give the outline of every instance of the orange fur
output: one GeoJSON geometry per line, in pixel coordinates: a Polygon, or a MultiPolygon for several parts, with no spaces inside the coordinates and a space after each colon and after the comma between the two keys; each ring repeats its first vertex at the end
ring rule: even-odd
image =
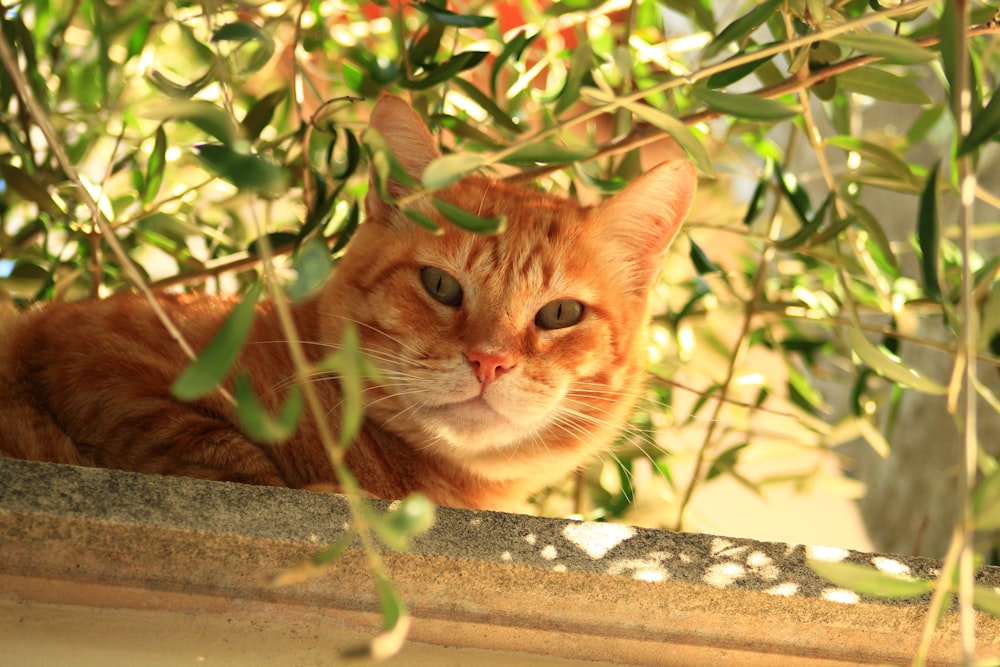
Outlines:
{"type": "MultiPolygon", "coordinates": [[[[295,306],[296,326],[314,362],[337,349],[345,323],[352,322],[382,377],[365,386],[365,421],[345,460],[366,492],[392,499],[420,490],[440,504],[486,508],[511,507],[530,493],[560,478],[607,447],[630,413],[644,373],[647,297],[666,249],[691,204],[695,182],[692,166],[675,162],[655,168],[599,207],[586,208],[553,196],[472,175],[434,195],[483,217],[506,215],[508,230],[496,236],[478,236],[452,226],[424,201],[414,204],[435,218],[443,231],[436,236],[417,226],[370,190],[366,218],[329,283],[314,300],[295,306]],[[565,298],[584,305],[579,323],[553,330],[535,322],[545,305],[565,298]],[[443,271],[462,287],[461,304],[447,305],[433,297],[420,279],[424,266],[443,271]]],[[[310,417],[286,443],[274,446],[254,444],[239,431],[233,409],[218,394],[187,404],[172,397],[169,387],[188,362],[140,296],[122,295],[105,300],[40,306],[18,317],[0,330],[0,452],[13,457],[296,488],[337,489],[337,480],[310,417]]],[[[268,409],[275,411],[294,371],[271,305],[259,305],[254,327],[239,360],[268,409]]],[[[385,95],[375,107],[371,120],[406,170],[417,177],[438,154],[433,139],[415,113],[401,100],[385,95]]],[[[196,350],[205,347],[234,302],[223,297],[163,296],[161,301],[196,350]]],[[[337,380],[325,377],[314,382],[334,431],[339,425],[340,392],[337,380]]],[[[396,198],[410,193],[394,181],[389,192],[396,198]]]]}

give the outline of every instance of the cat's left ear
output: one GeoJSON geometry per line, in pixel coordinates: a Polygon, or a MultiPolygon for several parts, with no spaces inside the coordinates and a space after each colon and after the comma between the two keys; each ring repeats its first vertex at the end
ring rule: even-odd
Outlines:
{"type": "Polygon", "coordinates": [[[691,162],[675,161],[660,164],[644,174],[621,191],[605,201],[595,210],[598,240],[609,249],[612,260],[624,264],[642,289],[648,288],[658,276],[666,250],[678,231],[692,204],[697,184],[696,170],[691,162]]]}
{"type": "MultiPolygon", "coordinates": [[[[419,183],[425,167],[440,155],[433,137],[422,120],[406,101],[384,93],[377,102],[371,113],[370,126],[380,134],[399,163],[410,177],[419,183]]],[[[409,193],[411,189],[391,178],[387,186],[391,197],[397,199],[409,193]]]]}

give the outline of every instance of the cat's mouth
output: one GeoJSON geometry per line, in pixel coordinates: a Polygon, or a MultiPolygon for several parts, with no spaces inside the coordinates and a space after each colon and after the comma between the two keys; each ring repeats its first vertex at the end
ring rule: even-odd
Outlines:
{"type": "Polygon", "coordinates": [[[478,415],[491,416],[496,419],[507,419],[500,413],[487,401],[483,395],[478,395],[471,398],[431,407],[432,410],[444,413],[450,413],[456,416],[462,416],[467,413],[469,417],[478,415]]]}
{"type": "Polygon", "coordinates": [[[426,421],[430,423],[435,422],[459,438],[472,438],[477,439],[488,434],[490,441],[499,438],[502,442],[514,431],[520,431],[523,426],[500,411],[485,398],[480,395],[471,398],[425,408],[426,421]]]}

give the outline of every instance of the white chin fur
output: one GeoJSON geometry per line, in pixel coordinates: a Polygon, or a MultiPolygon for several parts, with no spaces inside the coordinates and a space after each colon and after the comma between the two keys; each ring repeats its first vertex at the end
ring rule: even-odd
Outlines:
{"type": "Polygon", "coordinates": [[[500,450],[516,446],[520,443],[531,439],[547,425],[547,411],[540,415],[530,415],[523,411],[506,410],[496,407],[484,398],[478,398],[422,409],[420,416],[426,432],[435,438],[448,444],[457,453],[475,454],[487,450],[500,450]]]}

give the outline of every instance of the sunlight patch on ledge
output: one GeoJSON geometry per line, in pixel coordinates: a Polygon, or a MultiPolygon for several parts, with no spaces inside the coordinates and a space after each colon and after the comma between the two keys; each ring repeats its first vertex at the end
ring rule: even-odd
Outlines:
{"type": "Polygon", "coordinates": [[[878,570],[886,574],[910,577],[911,573],[911,568],[907,565],[895,559],[881,556],[872,557],[872,562],[878,570]]]}
{"type": "Polygon", "coordinates": [[[844,561],[851,553],[846,549],[836,547],[814,546],[805,547],[807,558],[821,561],[832,562],[837,562],[844,561]]]}
{"type": "Polygon", "coordinates": [[[705,583],[717,588],[727,588],[746,575],[746,571],[744,567],[736,563],[730,562],[712,564],[702,578],[705,583]]]}
{"type": "Polygon", "coordinates": [[[563,537],[581,549],[593,559],[599,560],[618,545],[634,536],[636,532],[633,527],[621,524],[603,523],[580,523],[568,523],[562,531],[563,537]]]}
{"type": "Polygon", "coordinates": [[[608,569],[608,575],[621,576],[631,572],[632,579],[649,582],[661,582],[670,579],[671,575],[662,563],[669,558],[669,554],[662,552],[651,552],[648,558],[632,558],[620,559],[612,563],[608,569]]]}
{"type": "Polygon", "coordinates": [[[769,594],[781,597],[791,597],[797,594],[800,588],[799,584],[792,582],[786,582],[770,588],[766,592],[769,594]]]}
{"type": "Polygon", "coordinates": [[[855,592],[840,588],[830,588],[822,591],[821,596],[824,599],[833,602],[844,604],[857,604],[860,600],[860,596],[855,592]]]}

